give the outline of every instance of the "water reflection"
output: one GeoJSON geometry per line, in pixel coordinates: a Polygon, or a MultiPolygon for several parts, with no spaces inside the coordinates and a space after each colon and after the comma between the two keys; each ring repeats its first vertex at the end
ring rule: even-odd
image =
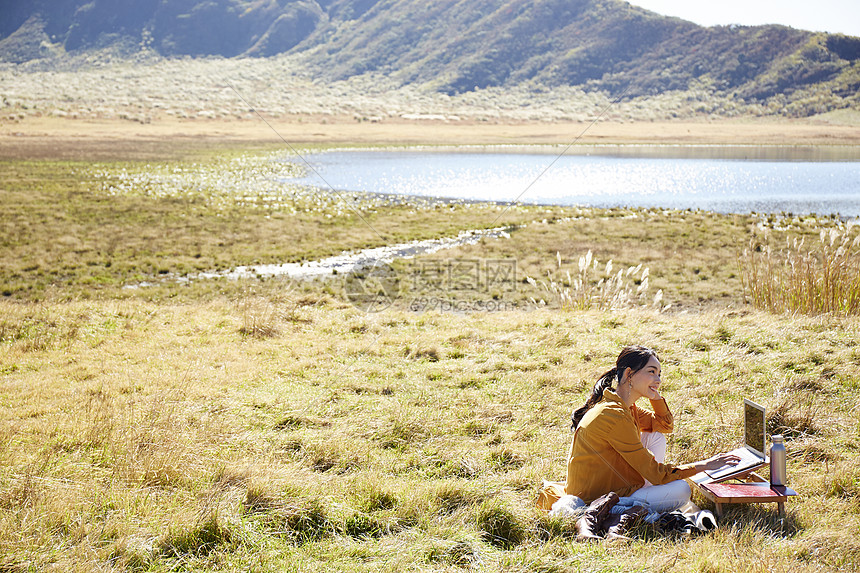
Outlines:
{"type": "Polygon", "coordinates": [[[575,147],[559,158],[560,148],[547,147],[491,149],[372,151],[332,151],[307,157],[316,172],[298,182],[343,190],[498,201],[517,201],[568,205],[697,208],[719,212],[750,212],[837,213],[849,217],[860,217],[860,149],[852,147],[628,146],[575,147]]]}

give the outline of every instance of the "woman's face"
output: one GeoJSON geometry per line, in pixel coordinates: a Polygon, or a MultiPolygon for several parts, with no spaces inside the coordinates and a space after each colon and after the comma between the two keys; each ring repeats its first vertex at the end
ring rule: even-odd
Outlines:
{"type": "Polygon", "coordinates": [[[643,368],[629,375],[632,391],[637,397],[642,396],[652,400],[660,400],[659,387],[661,383],[661,365],[657,358],[652,356],[643,368]]]}

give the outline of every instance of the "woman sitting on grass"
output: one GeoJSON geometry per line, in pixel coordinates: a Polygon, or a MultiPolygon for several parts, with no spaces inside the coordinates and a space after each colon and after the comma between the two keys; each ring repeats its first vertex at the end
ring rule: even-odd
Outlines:
{"type": "MultiPolygon", "coordinates": [[[[638,501],[655,512],[664,513],[680,508],[690,501],[691,489],[684,479],[702,471],[715,469],[738,461],[737,455],[721,454],[703,461],[677,466],[664,463],[667,442],[664,434],[673,431],[673,417],[664,399],[659,392],[661,369],[659,358],[652,349],[639,346],[628,346],[621,351],[615,367],[603,374],[595,385],[587,403],[572,414],[573,439],[568,459],[567,477],[564,492],[592,504],[588,511],[595,519],[586,521],[582,529],[589,529],[589,524],[599,528],[601,518],[620,497],[629,497],[633,503],[638,501]],[[650,400],[653,412],[637,408],[636,401],[644,397],[650,400]]],[[[598,532],[581,530],[580,534],[587,537],[598,532]]]]}

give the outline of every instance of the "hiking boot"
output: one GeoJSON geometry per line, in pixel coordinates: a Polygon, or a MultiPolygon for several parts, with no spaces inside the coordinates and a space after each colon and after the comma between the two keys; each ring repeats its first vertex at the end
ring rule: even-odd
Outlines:
{"type": "Polygon", "coordinates": [[[584,515],[577,520],[576,525],[578,541],[584,541],[597,540],[601,539],[599,534],[601,525],[608,515],[613,506],[618,502],[619,498],[615,492],[610,492],[593,501],[585,511],[584,515]]]}
{"type": "Polygon", "coordinates": [[[604,521],[601,528],[605,533],[606,539],[630,540],[626,534],[636,523],[640,518],[645,516],[648,512],[644,507],[636,505],[619,514],[610,514],[604,521]]]}

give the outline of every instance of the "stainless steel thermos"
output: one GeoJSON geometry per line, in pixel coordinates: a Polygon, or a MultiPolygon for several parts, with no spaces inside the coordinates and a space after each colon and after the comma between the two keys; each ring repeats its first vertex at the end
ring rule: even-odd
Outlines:
{"type": "Polygon", "coordinates": [[[786,465],[786,452],[782,435],[771,435],[772,444],[770,450],[770,484],[773,486],[783,486],[787,484],[786,465]]]}

